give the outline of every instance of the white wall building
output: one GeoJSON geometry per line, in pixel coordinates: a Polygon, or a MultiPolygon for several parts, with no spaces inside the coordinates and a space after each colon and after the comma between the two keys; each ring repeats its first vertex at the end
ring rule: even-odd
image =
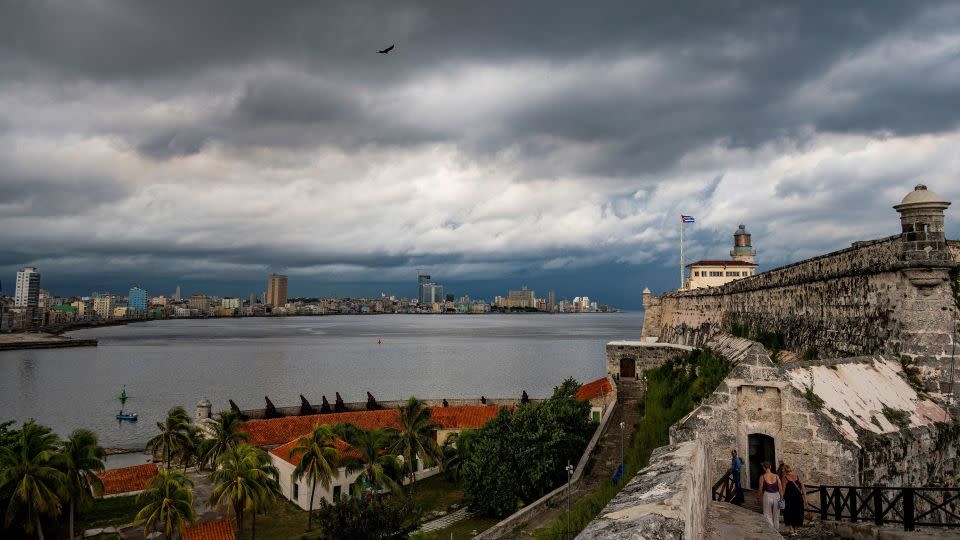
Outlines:
{"type": "Polygon", "coordinates": [[[25,267],[17,273],[16,280],[15,298],[14,303],[15,307],[38,308],[40,288],[40,272],[34,267],[25,267]]]}

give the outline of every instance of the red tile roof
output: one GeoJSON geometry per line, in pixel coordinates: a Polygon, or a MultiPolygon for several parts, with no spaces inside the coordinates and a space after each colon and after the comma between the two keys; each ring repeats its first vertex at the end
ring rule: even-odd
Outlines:
{"type": "Polygon", "coordinates": [[[158,474],[158,469],[155,463],[147,464],[108,470],[98,474],[104,486],[104,495],[112,495],[144,490],[151,479],[158,474]]]}
{"type": "Polygon", "coordinates": [[[613,391],[613,389],[608,379],[605,377],[585,384],[580,387],[576,395],[577,399],[588,401],[605,395],[613,391]]]}
{"type": "MultiPolygon", "coordinates": [[[[252,444],[263,446],[283,444],[311,432],[315,426],[348,423],[365,430],[398,427],[398,408],[372,411],[354,411],[338,413],[311,415],[247,421],[246,426],[252,444]]],[[[496,415],[499,410],[498,406],[464,406],[460,407],[436,407],[431,409],[431,415],[442,429],[455,429],[478,428],[496,415]]]]}
{"type": "Polygon", "coordinates": [[[221,520],[199,523],[185,529],[183,536],[183,540],[235,540],[235,536],[232,521],[228,519],[221,519],[221,520]]]}
{"type": "Polygon", "coordinates": [[[686,265],[687,267],[696,266],[741,266],[756,267],[757,264],[745,261],[733,260],[701,260],[686,265]]]}
{"type": "MultiPolygon", "coordinates": [[[[295,466],[298,465],[303,454],[301,453],[291,456],[291,451],[298,445],[299,437],[294,439],[280,446],[278,446],[270,450],[271,453],[288,462],[295,466]]],[[[359,459],[362,458],[361,454],[344,441],[340,439],[334,439],[334,445],[342,457],[344,456],[355,457],[359,459]]]]}

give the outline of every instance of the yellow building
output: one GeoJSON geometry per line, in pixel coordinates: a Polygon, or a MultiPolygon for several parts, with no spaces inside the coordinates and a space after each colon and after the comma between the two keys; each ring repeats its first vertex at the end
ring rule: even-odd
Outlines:
{"type": "Polygon", "coordinates": [[[702,260],[687,265],[689,272],[686,289],[692,289],[721,286],[733,280],[751,276],[756,273],[756,264],[747,261],[727,260],[702,260]]]}
{"type": "Polygon", "coordinates": [[[281,307],[286,305],[287,301],[287,295],[288,277],[285,275],[271,274],[268,279],[268,286],[266,303],[274,307],[281,307]]]}

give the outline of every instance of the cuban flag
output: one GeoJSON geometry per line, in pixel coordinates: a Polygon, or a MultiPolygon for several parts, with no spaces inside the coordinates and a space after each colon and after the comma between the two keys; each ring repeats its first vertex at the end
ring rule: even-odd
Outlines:
{"type": "Polygon", "coordinates": [[[692,216],[685,215],[681,215],[681,222],[684,223],[694,223],[696,219],[692,216]]]}

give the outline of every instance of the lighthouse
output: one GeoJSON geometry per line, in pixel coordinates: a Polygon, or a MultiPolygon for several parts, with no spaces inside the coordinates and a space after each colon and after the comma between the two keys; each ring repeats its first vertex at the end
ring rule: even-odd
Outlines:
{"type": "Polygon", "coordinates": [[[751,235],[746,229],[745,225],[740,224],[737,231],[733,234],[734,242],[734,249],[730,251],[730,255],[733,260],[741,261],[751,263],[755,263],[756,253],[751,244],[751,235]]]}

